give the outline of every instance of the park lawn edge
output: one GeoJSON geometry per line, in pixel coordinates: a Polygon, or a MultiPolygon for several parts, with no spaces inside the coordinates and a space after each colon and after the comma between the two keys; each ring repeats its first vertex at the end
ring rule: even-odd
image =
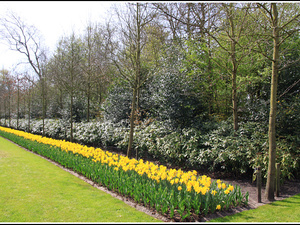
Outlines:
{"type": "Polygon", "coordinates": [[[148,214],[148,215],[127,204],[94,187],[88,183],[69,173],[62,172],[60,167],[50,162],[40,155],[25,149],[17,144],[1,136],[0,142],[8,144],[1,144],[0,151],[0,168],[4,170],[0,175],[0,184],[1,190],[0,197],[0,223],[7,222],[162,222],[162,221],[148,214]]]}

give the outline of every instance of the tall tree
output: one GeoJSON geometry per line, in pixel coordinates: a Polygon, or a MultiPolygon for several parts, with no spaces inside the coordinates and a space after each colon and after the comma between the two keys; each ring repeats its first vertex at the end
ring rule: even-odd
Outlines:
{"type": "Polygon", "coordinates": [[[267,180],[266,189],[266,196],[268,200],[272,201],[274,200],[275,180],[275,175],[276,171],[275,167],[276,159],[276,133],[275,129],[277,106],[277,97],[278,77],[280,70],[287,67],[289,63],[280,59],[280,53],[285,50],[281,48],[282,44],[295,33],[299,31],[300,20],[300,9],[298,4],[292,3],[284,3],[280,4],[276,3],[257,3],[258,10],[264,16],[265,20],[260,19],[255,21],[265,31],[261,35],[268,37],[272,40],[272,56],[267,52],[261,51],[263,48],[258,41],[255,50],[259,52],[272,62],[271,86],[270,101],[269,128],[268,137],[269,135],[269,159],[267,180]]]}
{"type": "Polygon", "coordinates": [[[127,6],[127,11],[122,14],[118,12],[118,16],[120,20],[121,34],[122,35],[121,48],[119,52],[116,55],[113,61],[119,72],[121,78],[128,82],[133,91],[131,107],[129,140],[127,152],[127,156],[130,157],[132,150],[133,138],[135,115],[138,104],[138,101],[140,93],[140,89],[151,73],[142,73],[142,62],[141,57],[147,38],[145,34],[145,26],[149,23],[155,18],[156,14],[153,10],[149,11],[148,4],[133,3],[129,3],[127,6]]]}
{"type": "Polygon", "coordinates": [[[60,40],[57,48],[54,55],[54,59],[52,61],[52,69],[56,67],[56,69],[54,69],[52,74],[54,79],[55,79],[57,84],[59,83],[63,89],[67,92],[69,99],[69,108],[68,113],[69,111],[70,127],[70,141],[73,141],[73,117],[74,97],[78,94],[78,90],[80,82],[80,66],[82,62],[82,53],[81,49],[82,43],[80,39],[76,37],[73,32],[69,37],[63,38],[60,40]]]}
{"type": "Polygon", "coordinates": [[[95,41],[92,34],[93,30],[92,26],[90,23],[86,29],[86,34],[84,38],[85,39],[84,46],[84,50],[85,50],[84,54],[84,58],[83,58],[85,63],[82,65],[82,69],[84,73],[84,77],[83,82],[85,83],[84,85],[84,89],[86,94],[87,100],[87,122],[89,122],[90,118],[90,101],[91,97],[92,85],[94,83],[93,79],[95,76],[94,62],[94,58],[92,53],[93,49],[95,46],[95,41]]]}
{"type": "Polygon", "coordinates": [[[24,73],[24,81],[25,97],[27,101],[27,106],[28,120],[27,131],[30,132],[31,132],[31,107],[33,95],[33,90],[35,83],[34,78],[31,78],[27,72],[25,75],[24,73]]]}
{"type": "Polygon", "coordinates": [[[83,38],[83,62],[81,68],[82,72],[82,89],[86,96],[87,100],[87,121],[91,120],[90,119],[90,110],[93,98],[98,102],[93,105],[100,105],[103,99],[107,87],[110,82],[110,71],[111,67],[109,57],[110,53],[109,49],[110,49],[109,45],[111,44],[111,37],[114,31],[109,27],[109,23],[104,26],[97,24],[93,24],[90,22],[86,28],[83,38]]]}
{"type": "Polygon", "coordinates": [[[7,126],[7,124],[6,120],[8,119],[8,125],[10,128],[11,124],[11,119],[12,103],[14,84],[14,80],[9,71],[5,69],[1,69],[3,70],[0,70],[1,86],[1,97],[4,108],[5,125],[7,126]]]}
{"type": "Polygon", "coordinates": [[[20,113],[20,95],[21,81],[22,77],[21,79],[20,74],[17,74],[16,80],[17,78],[17,85],[16,83],[17,87],[17,129],[19,129],[19,125],[20,113]]]}
{"type": "Polygon", "coordinates": [[[217,45],[219,47],[219,51],[215,53],[215,63],[219,65],[221,68],[225,68],[231,76],[231,88],[232,108],[233,122],[234,130],[237,131],[239,127],[238,122],[238,115],[237,82],[237,78],[239,74],[239,67],[245,59],[246,56],[250,54],[252,40],[247,40],[247,43],[245,40],[250,31],[246,30],[249,25],[249,4],[244,4],[222,3],[219,8],[219,15],[218,28],[215,33],[208,32],[209,35],[217,45]]]}

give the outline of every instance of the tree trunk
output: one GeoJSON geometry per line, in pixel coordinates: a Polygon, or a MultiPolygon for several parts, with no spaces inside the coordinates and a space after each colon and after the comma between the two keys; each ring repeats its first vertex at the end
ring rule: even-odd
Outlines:
{"type": "Polygon", "coordinates": [[[63,109],[63,93],[62,89],[59,89],[59,99],[60,109],[63,109]]]}
{"type": "Polygon", "coordinates": [[[9,91],[8,94],[9,92],[8,101],[8,115],[9,123],[9,127],[11,127],[11,94],[10,89],[9,87],[9,91]]]}
{"type": "Polygon", "coordinates": [[[71,93],[71,97],[70,110],[70,142],[74,141],[73,140],[73,96],[71,93]]]}
{"type": "Polygon", "coordinates": [[[87,122],[89,122],[90,118],[90,86],[88,83],[88,87],[87,102],[87,122]]]}
{"type": "MultiPolygon", "coordinates": [[[[139,9],[140,6],[138,2],[136,5],[136,16],[137,36],[136,43],[135,62],[135,80],[133,90],[132,107],[131,111],[130,124],[130,129],[129,142],[127,152],[127,156],[131,158],[131,154],[133,139],[134,124],[135,118],[135,113],[137,105],[139,98],[138,100],[140,90],[139,90],[141,83],[140,85],[141,75],[141,48],[140,44],[141,40],[141,25],[139,9]]],[[[137,157],[137,151],[136,153],[136,159],[137,157]]]]}
{"type": "Polygon", "coordinates": [[[187,15],[187,28],[188,40],[192,39],[191,38],[191,32],[190,17],[192,4],[191,3],[187,3],[188,10],[187,15]]]}
{"type": "Polygon", "coordinates": [[[237,107],[236,82],[237,70],[236,51],[235,34],[234,30],[233,13],[232,6],[233,8],[232,2],[230,5],[230,13],[229,17],[231,38],[231,53],[232,71],[232,100],[233,116],[233,120],[234,130],[237,131],[238,129],[238,122],[237,107]]]}
{"type": "Polygon", "coordinates": [[[136,105],[137,89],[138,88],[134,88],[133,93],[132,104],[130,120],[130,125],[129,142],[127,152],[127,157],[131,157],[133,138],[134,126],[135,113],[136,105]]]}
{"type": "Polygon", "coordinates": [[[237,104],[236,87],[236,71],[235,69],[232,73],[232,98],[233,114],[233,120],[234,130],[237,131],[239,127],[238,126],[238,121],[237,108],[237,104]]]}
{"type": "Polygon", "coordinates": [[[32,95],[31,92],[33,85],[33,84],[29,87],[28,96],[28,132],[31,132],[31,119],[30,121],[31,117],[30,119],[31,115],[31,99],[32,95]]]}
{"type": "Polygon", "coordinates": [[[20,111],[19,107],[20,109],[20,92],[19,88],[20,90],[19,81],[19,77],[17,77],[18,86],[17,87],[17,129],[19,129],[19,123],[20,111]]]}
{"type": "Polygon", "coordinates": [[[41,76],[40,75],[42,94],[42,136],[45,136],[45,110],[46,112],[45,107],[45,87],[44,78],[41,76]]]}
{"type": "Polygon", "coordinates": [[[7,112],[6,108],[7,110],[6,103],[6,99],[4,99],[4,110],[5,118],[4,116],[5,120],[5,126],[7,126],[7,112]]]}
{"type": "Polygon", "coordinates": [[[29,93],[30,97],[29,95],[28,106],[28,132],[32,131],[31,130],[31,119],[30,121],[31,117],[30,119],[31,115],[31,94],[29,91],[29,93]]]}
{"type": "Polygon", "coordinates": [[[209,77],[208,82],[210,83],[209,88],[209,96],[208,94],[209,103],[208,101],[209,107],[209,115],[211,115],[213,111],[214,97],[214,89],[212,85],[213,80],[212,76],[213,78],[212,72],[213,74],[211,60],[212,56],[211,51],[211,40],[209,36],[208,38],[208,44],[207,42],[208,50],[208,60],[207,73],[209,77]]]}
{"type": "Polygon", "coordinates": [[[272,11],[273,17],[274,15],[273,24],[273,56],[272,67],[271,88],[270,103],[269,126],[269,157],[268,172],[266,188],[266,196],[269,201],[274,201],[275,181],[275,176],[276,172],[275,168],[276,154],[276,140],[275,131],[276,109],[277,105],[276,104],[277,93],[278,79],[278,71],[279,49],[279,36],[278,19],[278,15],[276,3],[271,3],[272,11]]]}

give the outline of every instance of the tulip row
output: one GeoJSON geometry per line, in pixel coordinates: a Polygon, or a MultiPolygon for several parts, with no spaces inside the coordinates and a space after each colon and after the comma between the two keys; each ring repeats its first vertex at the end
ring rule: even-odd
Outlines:
{"type": "Polygon", "coordinates": [[[182,221],[190,218],[193,214],[199,216],[202,214],[212,213],[216,210],[226,210],[234,206],[248,204],[248,194],[242,195],[240,187],[226,184],[220,180],[212,181],[210,177],[204,176],[197,176],[197,171],[189,171],[185,172],[181,170],[169,169],[162,165],[159,166],[151,162],[133,159],[106,151],[99,148],[89,147],[63,140],[57,140],[36,135],[8,128],[0,127],[0,134],[29,149],[47,157],[71,169],[104,186],[125,196],[131,197],[136,201],[156,210],[164,215],[169,215],[172,219],[176,213],[179,215],[182,221]]]}

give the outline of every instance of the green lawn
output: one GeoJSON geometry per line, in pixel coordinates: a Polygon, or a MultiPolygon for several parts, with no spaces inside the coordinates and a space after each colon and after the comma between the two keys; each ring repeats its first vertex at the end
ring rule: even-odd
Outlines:
{"type": "Polygon", "coordinates": [[[276,201],[266,205],[261,206],[255,209],[245,211],[229,216],[213,219],[208,222],[300,222],[300,194],[291,197],[280,201],[276,201]]]}
{"type": "Polygon", "coordinates": [[[152,217],[129,206],[123,202],[102,191],[95,188],[44,159],[29,152],[0,137],[0,222],[153,222],[163,222],[152,217]]]}

